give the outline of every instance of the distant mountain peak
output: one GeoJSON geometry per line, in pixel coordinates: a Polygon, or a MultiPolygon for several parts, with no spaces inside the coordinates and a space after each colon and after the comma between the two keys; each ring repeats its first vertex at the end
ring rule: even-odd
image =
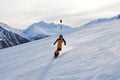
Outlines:
{"type": "Polygon", "coordinates": [[[120,14],[118,14],[118,15],[113,17],[107,18],[105,18],[93,20],[85,24],[84,25],[84,26],[94,24],[98,23],[107,22],[115,20],[119,20],[120,18],[120,14]]]}
{"type": "MultiPolygon", "coordinates": [[[[43,21],[41,21],[36,23],[35,23],[31,25],[24,31],[23,32],[23,36],[30,40],[34,40],[34,37],[36,37],[36,35],[38,40],[38,36],[37,35],[39,35],[40,39],[42,35],[42,38],[47,36],[54,35],[60,33],[60,25],[58,24],[51,23],[47,23],[43,21]]],[[[63,32],[66,31],[73,29],[72,28],[68,26],[64,25],[62,26],[63,28],[63,32]]]]}
{"type": "Polygon", "coordinates": [[[46,24],[46,22],[42,20],[38,23],[45,24],[46,24]]]}
{"type": "Polygon", "coordinates": [[[20,29],[12,28],[12,27],[4,23],[0,22],[0,27],[7,30],[7,31],[11,31],[20,35],[20,33],[23,31],[20,29]]]}
{"type": "Polygon", "coordinates": [[[46,25],[44,26],[49,25],[56,25],[56,24],[52,22],[50,23],[46,22],[42,20],[41,21],[31,24],[33,25],[37,25],[35,24],[43,26],[46,25]]]}

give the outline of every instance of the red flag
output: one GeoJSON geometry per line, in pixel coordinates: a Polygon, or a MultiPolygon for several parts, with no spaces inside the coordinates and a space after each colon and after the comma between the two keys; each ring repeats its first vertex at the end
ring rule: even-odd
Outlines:
{"type": "Polygon", "coordinates": [[[62,20],[60,20],[60,23],[62,23],[62,20]]]}

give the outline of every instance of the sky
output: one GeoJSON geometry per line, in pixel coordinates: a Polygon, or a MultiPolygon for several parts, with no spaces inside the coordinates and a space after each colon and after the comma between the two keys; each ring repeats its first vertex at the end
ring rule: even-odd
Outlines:
{"type": "Polygon", "coordinates": [[[50,23],[54,23],[58,24],[60,19],[64,20],[63,21],[63,24],[73,27],[78,27],[92,20],[94,20],[100,18],[105,18],[115,16],[119,14],[120,14],[120,0],[0,0],[0,22],[2,22],[7,24],[15,28],[21,29],[25,29],[26,28],[32,24],[38,22],[42,21],[40,20],[50,23]]]}

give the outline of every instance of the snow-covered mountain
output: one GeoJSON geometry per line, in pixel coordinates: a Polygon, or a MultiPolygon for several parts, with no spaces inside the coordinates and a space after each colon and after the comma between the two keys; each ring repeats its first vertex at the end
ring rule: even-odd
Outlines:
{"type": "Polygon", "coordinates": [[[89,22],[84,25],[85,26],[98,23],[102,23],[112,21],[120,19],[120,14],[118,15],[110,18],[106,18],[94,20],[89,22]]]}
{"type": "Polygon", "coordinates": [[[0,49],[8,47],[13,46],[28,42],[29,40],[28,40],[20,36],[20,35],[17,34],[7,30],[6,29],[9,29],[9,30],[13,28],[5,27],[6,26],[0,25],[0,49]],[[2,28],[1,26],[3,26],[2,28]],[[6,28],[5,30],[4,28],[6,28]],[[4,28],[3,28],[4,27],[4,28]]]}
{"type": "MultiPolygon", "coordinates": [[[[31,25],[31,26],[24,30],[16,29],[11,27],[4,23],[0,22],[0,30],[1,28],[0,34],[1,32],[0,37],[6,36],[5,37],[4,39],[9,40],[7,41],[10,42],[6,45],[5,41],[3,39],[1,40],[0,41],[0,46],[1,46],[0,48],[4,48],[8,47],[8,45],[12,46],[17,44],[17,45],[25,42],[28,42],[28,40],[32,41],[34,40],[41,39],[47,37],[51,35],[56,35],[54,34],[60,33],[60,26],[59,24],[55,25],[54,23],[46,23],[42,21],[41,22],[35,23],[31,25]],[[13,45],[13,41],[12,44],[10,40],[14,39],[12,38],[15,37],[15,38],[18,42],[15,41],[13,45]],[[16,35],[21,37],[22,38],[16,37],[16,36],[16,35]],[[21,39],[21,38],[25,39],[25,41],[21,39]],[[3,32],[5,31],[6,33],[4,34],[3,32]]],[[[63,32],[66,31],[71,30],[72,28],[68,26],[62,25],[63,31],[63,32]]]]}
{"type": "Polygon", "coordinates": [[[12,28],[12,27],[4,23],[0,22],[0,26],[8,31],[10,31],[20,35],[21,34],[23,30],[21,29],[12,28]]]}
{"type": "MultiPolygon", "coordinates": [[[[60,25],[61,26],[60,24],[55,25],[57,24],[51,23],[46,23],[42,21],[41,21],[37,23],[35,23],[31,25],[25,30],[23,31],[22,35],[28,39],[30,40],[34,40],[43,38],[48,36],[53,35],[60,33],[61,33],[60,25]]],[[[72,30],[72,28],[68,26],[64,25],[62,25],[62,28],[63,32],[70,30],[72,30]]]]}
{"type": "Polygon", "coordinates": [[[1,37],[0,39],[0,49],[6,48],[10,46],[7,44],[6,43],[1,37]]]}
{"type": "Polygon", "coordinates": [[[53,46],[54,41],[58,38],[58,35],[46,38],[32,42],[13,47],[1,50],[0,51],[0,80],[120,80],[120,25],[120,19],[116,19],[111,21],[105,22],[92,24],[88,26],[83,29],[79,28],[76,30],[65,33],[64,32],[64,37],[67,43],[67,45],[63,47],[61,53],[57,59],[53,59],[53,54],[56,48],[57,47],[53,46]]]}

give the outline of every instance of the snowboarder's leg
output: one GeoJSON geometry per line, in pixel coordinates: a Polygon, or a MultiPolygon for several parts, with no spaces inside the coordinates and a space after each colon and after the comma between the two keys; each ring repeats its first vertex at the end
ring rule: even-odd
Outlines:
{"type": "Polygon", "coordinates": [[[57,49],[54,54],[54,58],[55,58],[59,55],[59,51],[61,51],[61,48],[57,48],[57,49]]]}
{"type": "Polygon", "coordinates": [[[54,54],[54,58],[56,58],[59,54],[59,53],[58,49],[57,49],[54,54]]]}

